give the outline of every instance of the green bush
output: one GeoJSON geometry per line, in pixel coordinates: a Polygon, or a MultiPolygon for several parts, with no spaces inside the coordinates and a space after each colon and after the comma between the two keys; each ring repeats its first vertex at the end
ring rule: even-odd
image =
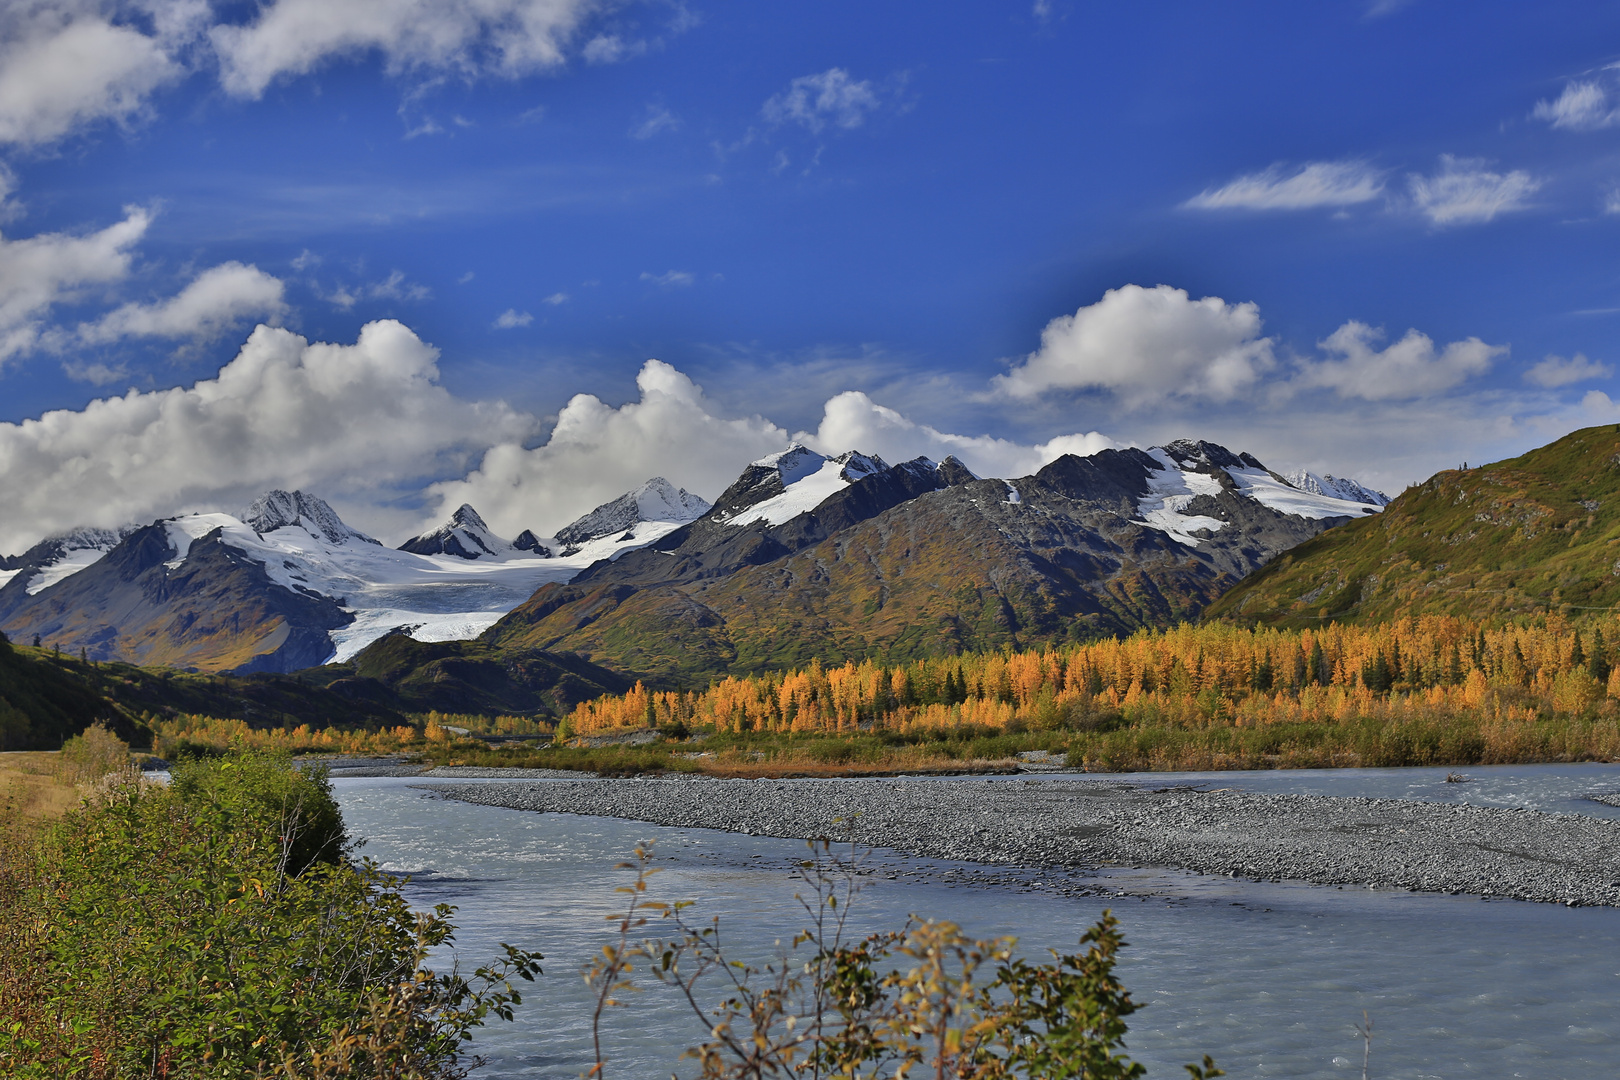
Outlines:
{"type": "Polygon", "coordinates": [[[472,976],[436,975],[422,966],[427,952],[451,939],[450,907],[414,913],[400,893],[400,883],[368,862],[348,863],[341,820],[324,776],[296,771],[284,760],[249,754],[182,764],[167,787],[132,779],[80,811],[30,853],[12,846],[0,869],[0,954],[25,966],[6,968],[0,991],[0,1075],[30,1078],[129,1078],[360,1077],[434,1078],[460,1076],[462,1043],[491,1011],[507,1017],[520,996],[505,982],[509,973],[532,979],[539,956],[508,948],[506,961],[472,976]]]}

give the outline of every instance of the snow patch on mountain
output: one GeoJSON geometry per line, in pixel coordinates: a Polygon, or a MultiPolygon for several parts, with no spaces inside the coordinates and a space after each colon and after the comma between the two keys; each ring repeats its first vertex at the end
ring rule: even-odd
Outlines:
{"type": "Polygon", "coordinates": [[[645,530],[638,530],[637,526],[644,523],[666,523],[680,525],[697,519],[710,509],[710,503],[698,496],[676,487],[663,477],[653,477],[636,489],[596,508],[558,531],[555,538],[562,545],[576,546],[596,538],[635,530],[638,539],[645,530]]]}
{"type": "Polygon", "coordinates": [[[1185,513],[1187,506],[1201,495],[1218,496],[1222,489],[1218,480],[1211,474],[1184,468],[1166,449],[1155,447],[1146,452],[1161,465],[1160,471],[1148,473],[1149,493],[1138,501],[1138,511],[1144,524],[1167,533],[1178,542],[1195,547],[1204,539],[1191,534],[1201,530],[1217,531],[1227,523],[1211,516],[1185,513]]]}
{"type": "MultiPolygon", "coordinates": [[[[847,487],[889,468],[883,459],[851,451],[828,459],[802,446],[794,445],[787,450],[752,463],[759,467],[777,467],[785,490],[780,494],[756,503],[725,519],[724,524],[739,527],[763,520],[774,526],[783,524],[802,514],[813,510],[828,498],[847,487]]],[[[933,468],[932,461],[918,459],[933,468]]]]}
{"type": "Polygon", "coordinates": [[[1385,506],[1392,500],[1380,491],[1366,487],[1352,478],[1335,477],[1331,474],[1317,474],[1302,469],[1285,475],[1284,479],[1294,488],[1315,494],[1368,505],[1385,506]]]}

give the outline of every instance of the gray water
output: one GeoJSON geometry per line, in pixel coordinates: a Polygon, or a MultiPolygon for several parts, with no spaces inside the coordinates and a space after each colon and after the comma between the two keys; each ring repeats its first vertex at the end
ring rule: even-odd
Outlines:
{"type": "MultiPolygon", "coordinates": [[[[1034,871],[997,884],[970,865],[914,860],[879,851],[855,912],[863,929],[894,927],[911,914],[954,920],[975,936],[1017,935],[1024,955],[1045,960],[1047,947],[1072,951],[1085,927],[1111,906],[1130,940],[1119,971],[1143,1009],[1130,1019],[1129,1052],[1159,1078],[1184,1075],[1179,1066],[1209,1053],[1234,1077],[1359,1077],[1363,1047],[1353,1025],[1373,1017],[1372,1076],[1584,1078],[1613,1075],[1620,1048],[1620,910],[1245,881],[1149,870],[1109,872],[1112,897],[1063,895],[1063,875],[1034,871]]],[[[591,1063],[588,995],[578,969],[605,941],[626,872],[613,869],[639,842],[654,841],[663,870],[652,882],[660,899],[698,899],[701,916],[720,915],[728,937],[759,959],[803,924],[789,867],[805,853],[801,842],[566,815],[545,815],[444,801],[396,779],[335,780],[351,833],[368,841],[364,852],[392,871],[413,874],[412,902],[457,904],[457,953],[467,968],[492,957],[502,940],[544,951],[546,973],[531,987],[514,1023],[492,1022],[474,1044],[490,1063],[478,1076],[492,1078],[578,1077],[591,1063]]],[[[1445,784],[1445,770],[1346,770],[1120,776],[1155,787],[1182,783],[1316,794],[1438,799],[1614,816],[1616,811],[1583,796],[1620,790],[1620,767],[1580,765],[1469,769],[1469,784],[1445,784]]],[[[655,986],[609,1017],[605,1048],[611,1080],[692,1075],[678,1054],[705,1034],[685,1006],[655,986]]]]}

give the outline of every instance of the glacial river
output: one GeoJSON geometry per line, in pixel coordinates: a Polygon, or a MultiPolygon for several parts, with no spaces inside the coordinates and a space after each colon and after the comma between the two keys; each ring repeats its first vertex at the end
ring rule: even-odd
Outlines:
{"type": "MultiPolygon", "coordinates": [[[[1204,877],[1167,871],[1111,871],[1104,879],[1117,895],[1075,897],[1056,890],[1068,877],[1048,872],[984,875],[976,865],[905,859],[880,850],[854,912],[863,929],[897,926],[909,913],[954,920],[976,936],[1017,935],[1024,955],[1045,960],[1047,948],[1069,950],[1106,906],[1117,912],[1130,943],[1119,971],[1143,1009],[1130,1019],[1129,1052],[1156,1077],[1184,1076],[1180,1066],[1210,1052],[1233,1077],[1359,1077],[1363,1046],[1355,1028],[1366,1011],[1374,1023],[1370,1075],[1381,1078],[1517,1077],[1574,1080],[1613,1075],[1620,1060],[1620,910],[1204,877]]],[[[493,956],[502,940],[545,952],[545,973],[528,991],[514,1023],[493,1022],[474,1045],[490,1062],[477,1076],[495,1080],[579,1077],[590,1065],[589,998],[577,971],[604,941],[626,873],[613,868],[641,841],[653,841],[662,871],[652,882],[661,899],[696,899],[703,915],[719,915],[729,940],[767,951],[802,925],[789,868],[805,852],[802,842],[599,818],[537,814],[441,800],[399,778],[339,778],[333,782],[351,832],[385,869],[414,876],[407,893],[415,904],[456,904],[457,952],[469,968],[493,956]]],[[[1273,792],[1446,800],[1620,818],[1620,810],[1587,800],[1589,794],[1620,791],[1620,766],[1570,765],[1467,769],[1469,784],[1444,784],[1445,770],[1353,770],[1112,776],[1160,787],[1180,783],[1273,792]]],[[[609,1080],[645,1080],[694,1073],[679,1053],[704,1035],[684,1005],[655,986],[612,1015],[605,1028],[609,1080]]]]}

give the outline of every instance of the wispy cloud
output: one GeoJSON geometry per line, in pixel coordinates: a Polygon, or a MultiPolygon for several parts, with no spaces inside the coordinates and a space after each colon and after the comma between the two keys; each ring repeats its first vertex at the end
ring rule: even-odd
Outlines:
{"type": "Polygon", "coordinates": [[[823,72],[794,79],[787,89],[769,98],[762,107],[762,116],[773,124],[797,122],[813,133],[819,133],[829,125],[846,130],[860,127],[868,115],[880,106],[880,97],[870,81],[854,80],[844,68],[834,67],[823,72]]]}
{"type": "Polygon", "coordinates": [[[661,288],[686,287],[694,284],[695,278],[693,274],[685,271],[669,270],[662,274],[656,275],[649,272],[641,272],[640,280],[649,282],[661,288]]]}
{"type": "Polygon", "coordinates": [[[565,292],[556,292],[544,298],[541,302],[553,306],[558,306],[568,302],[571,296],[565,292]]]}
{"type": "Polygon", "coordinates": [[[1311,162],[1291,170],[1277,164],[1261,172],[1241,176],[1221,187],[1206,190],[1182,204],[1185,208],[1207,210],[1245,209],[1250,210],[1297,210],[1321,207],[1341,207],[1368,202],[1379,197],[1384,191],[1384,172],[1364,161],[1352,160],[1335,162],[1311,162]]]}
{"type": "Polygon", "coordinates": [[[409,282],[402,271],[395,270],[383,281],[353,286],[339,286],[324,298],[341,309],[348,310],[361,300],[372,299],[389,299],[419,301],[430,299],[432,295],[431,290],[425,286],[409,282]]]}
{"type": "Polygon", "coordinates": [[[509,309],[497,316],[492,325],[496,329],[508,329],[529,326],[533,321],[533,315],[528,312],[519,312],[514,309],[509,309]]]}
{"type": "Polygon", "coordinates": [[[1570,80],[1556,99],[1538,101],[1532,112],[1532,117],[1549,123],[1552,127],[1574,131],[1591,131],[1620,124],[1620,109],[1612,104],[1610,87],[1604,85],[1605,80],[1612,83],[1612,78],[1599,77],[1570,80]]]}
{"type": "Polygon", "coordinates": [[[647,106],[641,119],[632,125],[629,131],[630,137],[640,140],[646,140],[662,132],[679,130],[682,121],[662,104],[652,103],[647,106]]]}
{"type": "Polygon", "coordinates": [[[1441,155],[1439,171],[1429,176],[1411,174],[1407,180],[1414,206],[1435,225],[1456,225],[1488,222],[1500,214],[1526,209],[1528,198],[1542,186],[1542,181],[1521,170],[1499,173],[1490,170],[1483,159],[1458,158],[1451,155],[1441,155]]]}

